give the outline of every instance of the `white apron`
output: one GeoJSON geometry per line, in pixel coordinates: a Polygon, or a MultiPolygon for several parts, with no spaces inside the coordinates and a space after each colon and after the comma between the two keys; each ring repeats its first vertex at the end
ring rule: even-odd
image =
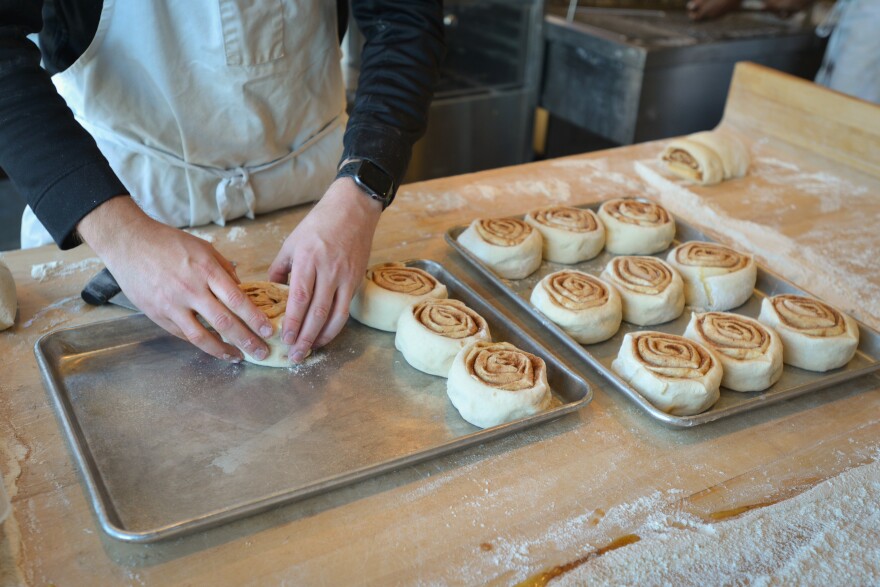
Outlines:
{"type": "MultiPolygon", "coordinates": [[[[319,199],[333,179],[342,148],[345,114],[335,1],[329,0],[124,0],[105,0],[97,32],[89,48],[69,69],[53,77],[56,87],[85,129],[96,138],[97,144],[131,195],[148,215],[171,226],[196,226],[212,222],[222,225],[229,220],[319,199]]],[[[22,248],[53,242],[28,207],[22,220],[22,248]]]]}

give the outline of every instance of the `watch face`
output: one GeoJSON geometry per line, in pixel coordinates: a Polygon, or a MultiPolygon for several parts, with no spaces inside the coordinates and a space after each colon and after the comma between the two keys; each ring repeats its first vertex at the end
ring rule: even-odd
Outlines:
{"type": "Polygon", "coordinates": [[[356,174],[356,178],[369,189],[383,198],[388,198],[392,190],[392,182],[390,177],[380,168],[369,161],[365,160],[361,162],[356,174]]]}

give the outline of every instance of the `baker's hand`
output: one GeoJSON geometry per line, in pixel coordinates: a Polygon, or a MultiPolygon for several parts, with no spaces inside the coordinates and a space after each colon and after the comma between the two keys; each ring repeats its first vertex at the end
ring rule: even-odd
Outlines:
{"type": "Polygon", "coordinates": [[[739,8],[741,4],[741,0],[690,0],[686,6],[688,12],[688,16],[693,20],[707,20],[721,17],[725,14],[739,8]]]}
{"type": "Polygon", "coordinates": [[[153,321],[172,334],[189,341],[202,350],[218,358],[236,362],[243,359],[239,348],[261,361],[268,353],[268,347],[254,332],[260,332],[265,338],[272,334],[272,325],[266,317],[237,286],[238,280],[233,267],[210,243],[151,219],[126,195],[109,200],[94,210],[79,223],[78,232],[103,260],[127,297],[153,321]],[[196,319],[197,313],[219,333],[238,347],[225,343],[196,319]]]}
{"type": "Polygon", "coordinates": [[[366,196],[349,177],[335,180],[323,197],[288,237],[269,269],[269,279],[276,282],[287,283],[289,274],[290,291],[282,333],[283,343],[291,345],[290,358],[293,362],[301,362],[311,348],[326,345],[340,332],[347,320],[350,302],[363,278],[369,257],[373,237],[381,212],[381,204],[366,196]]]}

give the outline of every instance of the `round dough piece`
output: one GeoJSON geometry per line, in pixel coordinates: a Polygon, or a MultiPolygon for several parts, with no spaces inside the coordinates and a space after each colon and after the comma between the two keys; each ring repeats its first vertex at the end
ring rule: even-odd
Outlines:
{"type": "Polygon", "coordinates": [[[537,229],[541,234],[543,242],[543,258],[552,262],[567,264],[574,264],[594,258],[601,252],[605,243],[605,229],[603,224],[592,210],[572,207],[554,206],[531,211],[525,217],[525,222],[537,229]]]}
{"type": "Polygon", "coordinates": [[[803,369],[818,372],[823,372],[846,365],[854,356],[859,342],[859,328],[854,319],[825,303],[811,298],[788,294],[784,294],[763,299],[759,317],[759,321],[775,329],[781,337],[784,349],[784,363],[803,369]]]}
{"type": "Polygon", "coordinates": [[[668,254],[667,261],[678,270],[684,280],[686,304],[702,311],[724,311],[740,306],[748,300],[753,292],[757,277],[757,266],[752,257],[718,244],[696,241],[689,241],[678,246],[668,254]]]}
{"type": "Polygon", "coordinates": [[[11,272],[4,263],[0,260],[0,331],[4,330],[10,327],[14,324],[17,310],[17,297],[15,284],[11,272]]]}
{"type": "Polygon", "coordinates": [[[709,185],[716,184],[724,180],[724,165],[720,157],[714,150],[703,143],[687,137],[673,140],[667,145],[661,154],[661,160],[665,163],[668,170],[674,174],[689,181],[703,185],[709,185]]]}
{"type": "Polygon", "coordinates": [[[526,277],[538,269],[542,260],[542,235],[522,220],[507,218],[498,219],[478,219],[473,221],[466,230],[459,235],[458,241],[500,276],[507,279],[520,279],[526,277]]]}
{"type": "Polygon", "coordinates": [[[509,343],[492,343],[477,341],[460,350],[453,362],[447,383],[447,393],[452,403],[465,421],[482,428],[487,428],[539,413],[550,407],[552,398],[547,380],[545,363],[541,358],[521,350],[509,343]]]}
{"type": "Polygon", "coordinates": [[[289,286],[282,284],[265,281],[240,283],[239,287],[258,308],[266,315],[273,327],[273,334],[268,338],[263,338],[269,349],[269,354],[264,360],[260,361],[242,351],[245,361],[258,365],[272,367],[290,367],[291,363],[288,357],[290,347],[282,342],[281,338],[282,324],[285,314],[289,291],[289,286]]]}
{"type": "Polygon", "coordinates": [[[736,314],[716,312],[698,314],[694,312],[683,336],[696,341],[713,350],[721,363],[723,370],[722,386],[735,391],[746,392],[762,391],[770,387],[781,377],[783,370],[783,346],[779,335],[772,329],[751,318],[736,314]]]}
{"type": "Polygon", "coordinates": [[[598,215],[606,228],[606,238],[605,247],[609,252],[619,255],[645,255],[663,251],[671,244],[676,231],[674,220],[665,208],[652,202],[634,199],[614,199],[601,204],[598,215]]]}
{"type": "Polygon", "coordinates": [[[400,314],[394,344],[411,366],[426,373],[447,378],[453,361],[458,352],[465,346],[478,340],[491,341],[489,328],[484,318],[460,301],[448,299],[428,299],[409,306],[400,314]]]}
{"type": "Polygon", "coordinates": [[[655,257],[639,256],[622,256],[613,259],[606,265],[600,277],[615,287],[621,296],[623,320],[641,326],[655,325],[675,319],[683,313],[685,300],[683,281],[677,271],[664,261],[655,257]]]}
{"type": "Polygon", "coordinates": [[[448,298],[447,287],[427,272],[417,268],[409,267],[402,263],[387,263],[373,266],[367,269],[364,280],[352,300],[350,306],[350,315],[359,322],[376,329],[392,332],[396,331],[399,317],[404,309],[408,306],[426,299],[439,298],[448,298]]]}
{"type": "Polygon", "coordinates": [[[533,289],[530,300],[532,304],[577,341],[582,344],[590,344],[606,340],[614,335],[619,328],[622,318],[622,307],[620,296],[614,287],[591,275],[573,270],[564,270],[547,275],[533,289]]]}
{"type": "Polygon", "coordinates": [[[686,137],[691,141],[697,142],[714,151],[721,161],[725,180],[743,177],[747,173],[750,163],[749,151],[741,141],[730,132],[717,130],[696,133],[686,137]]]}
{"type": "Polygon", "coordinates": [[[683,416],[698,414],[712,406],[721,397],[719,389],[723,374],[721,363],[717,356],[705,346],[683,337],[654,331],[643,331],[626,334],[617,357],[612,364],[612,369],[656,407],[669,414],[683,416]]]}

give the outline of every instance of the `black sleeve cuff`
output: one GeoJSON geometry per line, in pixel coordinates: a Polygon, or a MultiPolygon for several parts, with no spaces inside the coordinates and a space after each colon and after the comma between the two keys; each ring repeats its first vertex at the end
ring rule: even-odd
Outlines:
{"type": "Polygon", "coordinates": [[[62,250],[70,249],[81,243],[75,232],[78,224],[85,216],[101,204],[114,197],[127,194],[127,190],[105,161],[98,161],[76,168],[56,179],[42,195],[32,205],[33,211],[62,250]]]}
{"type": "Polygon", "coordinates": [[[348,126],[344,136],[344,150],[340,162],[353,158],[365,159],[370,161],[378,166],[393,178],[395,194],[404,177],[409,161],[411,150],[411,139],[403,137],[400,131],[392,127],[376,124],[360,123],[348,126]]]}

